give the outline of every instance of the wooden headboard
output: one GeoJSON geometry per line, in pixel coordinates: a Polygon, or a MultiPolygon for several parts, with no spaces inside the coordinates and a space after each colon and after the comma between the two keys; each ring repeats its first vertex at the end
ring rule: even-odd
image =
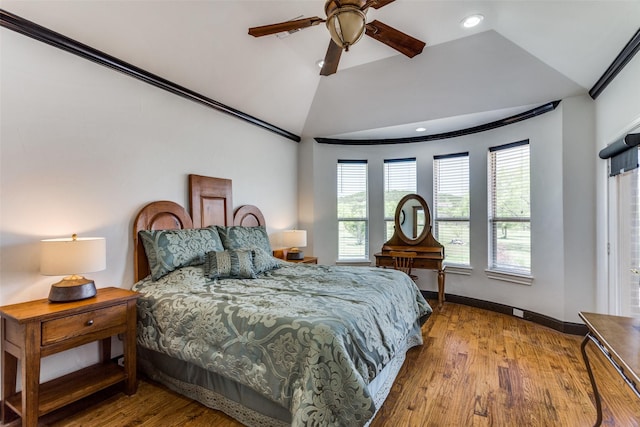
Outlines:
{"type": "Polygon", "coordinates": [[[232,181],[228,179],[214,178],[191,174],[189,177],[189,190],[190,210],[194,225],[197,229],[213,225],[232,225],[232,214],[233,205],[232,200],[232,181]]]}
{"type": "Polygon", "coordinates": [[[244,205],[235,210],[234,216],[233,225],[237,225],[249,227],[256,226],[265,225],[265,220],[263,215],[260,210],[256,206],[252,205],[244,205]]]}
{"type": "Polygon", "coordinates": [[[150,270],[142,241],[137,237],[140,230],[153,230],[194,228],[201,228],[213,225],[235,225],[250,226],[265,225],[264,217],[259,209],[252,205],[245,205],[238,208],[232,219],[232,180],[209,177],[191,174],[189,178],[189,195],[191,215],[179,204],[169,201],[160,201],[149,203],[140,210],[135,219],[133,227],[134,253],[134,279],[136,283],[150,274],[150,270]]]}

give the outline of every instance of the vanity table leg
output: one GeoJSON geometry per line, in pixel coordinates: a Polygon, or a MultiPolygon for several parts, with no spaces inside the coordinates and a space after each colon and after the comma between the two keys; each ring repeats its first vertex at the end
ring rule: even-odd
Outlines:
{"type": "Polygon", "coordinates": [[[597,387],[593,373],[590,364],[586,351],[586,345],[592,338],[589,332],[585,337],[581,345],[581,351],[586,367],[592,387],[594,395],[595,405],[597,413],[597,419],[594,427],[600,426],[602,422],[602,409],[600,396],[597,387]]]}
{"type": "Polygon", "coordinates": [[[438,303],[440,309],[442,307],[445,300],[445,276],[444,269],[439,269],[438,272],[438,303]]]}

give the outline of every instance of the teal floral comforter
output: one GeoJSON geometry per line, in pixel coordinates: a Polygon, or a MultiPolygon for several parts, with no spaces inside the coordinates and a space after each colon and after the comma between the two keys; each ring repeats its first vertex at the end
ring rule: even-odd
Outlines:
{"type": "Polygon", "coordinates": [[[138,345],[186,361],[233,379],[257,391],[290,410],[294,426],[319,425],[362,426],[372,418],[376,409],[366,386],[398,352],[405,351],[408,342],[422,343],[418,319],[432,312],[412,280],[402,273],[394,270],[285,263],[283,267],[261,274],[255,279],[206,279],[201,266],[182,267],[155,281],[148,278],[135,284],[133,289],[143,295],[138,301],[138,345]]]}

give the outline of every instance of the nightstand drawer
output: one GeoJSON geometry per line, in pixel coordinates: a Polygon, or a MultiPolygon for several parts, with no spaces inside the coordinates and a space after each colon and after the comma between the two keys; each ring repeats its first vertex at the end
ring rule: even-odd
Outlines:
{"type": "Polygon", "coordinates": [[[47,321],[42,323],[42,346],[59,342],[68,339],[92,333],[126,324],[127,318],[126,305],[118,305],[112,307],[91,311],[53,320],[47,321]]]}

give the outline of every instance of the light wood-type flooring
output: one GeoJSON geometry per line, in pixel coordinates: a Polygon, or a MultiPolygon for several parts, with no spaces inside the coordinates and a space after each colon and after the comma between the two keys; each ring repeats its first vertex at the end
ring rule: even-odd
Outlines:
{"type": "MultiPolygon", "coordinates": [[[[581,337],[563,334],[542,326],[517,318],[467,306],[446,303],[441,310],[436,310],[423,327],[424,345],[409,351],[406,361],[386,402],[372,423],[371,427],[440,426],[592,426],[597,413],[592,402],[592,391],[580,352],[581,337]]],[[[176,394],[143,378],[140,382],[137,394],[130,397],[117,393],[78,412],[54,414],[43,420],[43,425],[100,427],[131,426],[182,426],[233,427],[241,425],[225,415],[176,394]]],[[[640,422],[640,402],[614,370],[589,343],[589,353],[603,400],[604,426],[638,426],[640,422]]]]}

